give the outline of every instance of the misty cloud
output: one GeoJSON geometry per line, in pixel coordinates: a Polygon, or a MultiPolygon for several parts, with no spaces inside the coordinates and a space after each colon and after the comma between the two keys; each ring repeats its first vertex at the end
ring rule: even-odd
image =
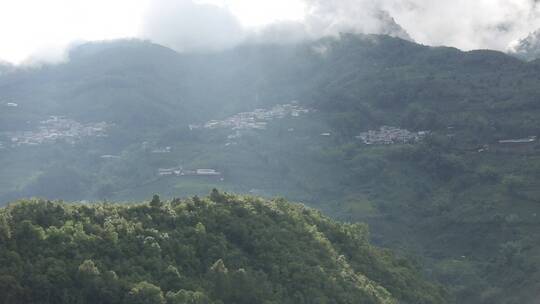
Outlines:
{"type": "Polygon", "coordinates": [[[381,1],[371,0],[335,0],[331,1],[323,0],[304,0],[307,8],[305,23],[308,33],[314,37],[319,37],[331,35],[336,35],[342,32],[362,33],[371,34],[384,34],[410,40],[409,34],[398,24],[381,3],[381,1]]]}
{"type": "Polygon", "coordinates": [[[260,29],[249,32],[246,41],[248,43],[260,43],[283,44],[288,44],[300,42],[310,38],[304,23],[293,21],[283,21],[270,24],[260,29]]]}
{"type": "Polygon", "coordinates": [[[181,52],[204,51],[217,51],[232,47],[241,42],[245,36],[245,32],[235,16],[226,8],[211,4],[196,3],[190,0],[153,0],[146,14],[140,34],[141,38],[150,39],[155,42],[172,48],[181,52]]]}
{"type": "MultiPolygon", "coordinates": [[[[540,28],[540,6],[537,0],[457,0],[450,1],[436,0],[291,0],[291,5],[306,9],[303,19],[295,17],[293,21],[276,18],[277,22],[258,27],[243,27],[238,18],[250,13],[249,7],[242,9],[242,0],[119,0],[109,9],[110,4],[104,0],[76,5],[78,0],[73,0],[76,14],[64,9],[63,0],[52,6],[42,4],[39,8],[44,11],[49,10],[47,14],[34,13],[24,17],[25,8],[20,5],[4,5],[4,11],[18,9],[22,17],[8,19],[12,15],[4,12],[4,28],[6,39],[0,57],[4,56],[12,62],[33,66],[43,63],[56,63],[65,61],[70,41],[76,39],[93,41],[133,37],[148,39],[181,52],[219,51],[244,43],[292,43],[347,32],[371,34],[385,34],[433,46],[445,45],[467,50],[484,48],[505,51],[516,51],[517,46],[526,44],[529,52],[534,52],[539,45],[530,37],[526,40],[521,40],[540,28]],[[74,27],[66,27],[64,22],[57,21],[68,17],[74,27]],[[8,27],[12,24],[22,29],[18,32],[8,27]],[[235,2],[237,10],[231,11],[235,2]],[[31,53],[35,54],[23,61],[31,53]]],[[[272,0],[252,0],[254,5],[272,0]]]]}
{"type": "Polygon", "coordinates": [[[243,28],[237,18],[226,7],[207,3],[201,3],[190,0],[159,0],[153,2],[146,15],[140,37],[171,47],[179,52],[206,51],[216,51],[232,47],[244,42],[251,43],[294,43],[310,39],[315,39],[330,35],[337,35],[341,32],[384,34],[411,40],[409,34],[399,25],[395,21],[390,14],[374,1],[363,0],[359,1],[347,0],[326,1],[322,0],[305,0],[307,9],[304,21],[280,21],[258,28],[243,28]]]}
{"type": "Polygon", "coordinates": [[[59,45],[43,47],[35,51],[28,57],[20,63],[22,66],[31,68],[40,67],[47,64],[57,64],[67,62],[69,58],[69,50],[78,44],[74,43],[65,45],[59,45]]]}
{"type": "Polygon", "coordinates": [[[463,0],[443,1],[421,0],[380,0],[381,6],[391,14],[401,26],[405,28],[415,41],[430,45],[448,45],[467,50],[485,48],[507,51],[509,45],[514,41],[524,37],[529,33],[540,27],[540,9],[535,0],[463,0]]]}
{"type": "Polygon", "coordinates": [[[242,27],[236,17],[224,6],[197,3],[192,0],[159,0],[153,2],[146,16],[141,36],[181,51],[213,51],[233,47],[241,42],[256,43],[292,43],[347,32],[371,34],[384,34],[434,46],[443,45],[458,47],[465,50],[485,48],[507,51],[510,46],[540,27],[540,9],[535,0],[464,0],[444,1],[420,0],[302,0],[306,9],[304,21],[281,21],[256,29],[242,27]]]}
{"type": "Polygon", "coordinates": [[[429,45],[443,45],[454,46],[465,50],[486,48],[506,51],[513,42],[540,28],[540,8],[536,0],[462,0],[444,1],[422,0],[303,0],[308,8],[306,23],[309,32],[314,36],[333,35],[341,31],[377,34],[386,34],[406,39],[410,37],[415,41],[429,45]]]}
{"type": "Polygon", "coordinates": [[[511,53],[520,58],[527,60],[534,60],[540,58],[540,30],[535,31],[537,32],[532,33],[525,38],[518,41],[514,44],[511,45],[510,50],[511,53]]]}
{"type": "Polygon", "coordinates": [[[338,37],[340,33],[384,34],[408,40],[412,40],[405,29],[401,27],[387,11],[375,1],[369,0],[336,0],[332,1],[318,0],[304,0],[306,11],[305,19],[301,22],[293,21],[284,21],[268,25],[250,36],[249,42],[286,43],[292,43],[309,39],[316,39],[328,36],[333,36],[338,37]]]}

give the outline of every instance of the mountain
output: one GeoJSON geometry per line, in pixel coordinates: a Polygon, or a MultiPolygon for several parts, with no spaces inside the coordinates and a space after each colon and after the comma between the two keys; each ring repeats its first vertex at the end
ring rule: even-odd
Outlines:
{"type": "MultiPolygon", "coordinates": [[[[161,127],[173,125],[175,121],[196,122],[221,114],[225,106],[234,110],[255,106],[255,96],[259,93],[262,99],[289,100],[294,86],[286,84],[287,79],[278,79],[288,72],[298,73],[296,67],[290,66],[293,60],[297,63],[298,58],[295,49],[267,46],[263,48],[244,47],[235,51],[209,55],[191,54],[182,55],[164,47],[144,41],[134,40],[122,40],[110,42],[91,43],[78,46],[70,52],[68,63],[21,71],[13,75],[8,75],[0,80],[3,96],[18,100],[32,110],[35,114],[44,115],[51,113],[68,116],[81,120],[103,120],[113,122],[123,127],[136,128],[143,132],[141,126],[161,127]],[[280,92],[267,92],[265,87],[279,85],[280,92]]],[[[3,120],[3,126],[22,125],[25,117],[17,121],[3,120]]]]}
{"type": "Polygon", "coordinates": [[[232,196],[214,191],[210,197],[162,202],[156,195],[150,203],[121,205],[113,204],[85,205],[33,200],[14,203],[0,211],[0,256],[3,262],[0,267],[0,300],[4,303],[285,303],[444,303],[444,294],[440,288],[422,280],[411,264],[369,244],[365,225],[338,223],[304,206],[291,204],[281,199],[269,201],[253,197],[232,196]]]}
{"type": "Polygon", "coordinates": [[[294,45],[252,44],[214,54],[182,54],[146,41],[115,41],[82,45],[72,51],[70,62],[0,76],[0,99],[16,102],[19,107],[3,107],[0,116],[0,202],[35,196],[71,200],[142,200],[148,193],[157,192],[168,198],[201,195],[215,188],[270,197],[278,195],[313,206],[336,219],[370,224],[374,244],[417,257],[427,275],[448,287],[457,303],[531,303],[537,298],[540,281],[538,196],[540,159],[538,138],[540,131],[540,65],[490,50],[463,52],[453,48],[425,46],[386,36],[345,34],[294,45]],[[367,134],[384,137],[380,142],[365,141],[367,134]],[[102,122],[106,124],[104,132],[90,131],[102,122]],[[408,140],[389,139],[392,132],[408,140]],[[40,143],[31,140],[47,138],[40,143]]]}
{"type": "Polygon", "coordinates": [[[540,30],[531,33],[526,37],[518,41],[516,45],[512,47],[511,54],[517,57],[528,61],[532,61],[540,58],[540,30]]]}

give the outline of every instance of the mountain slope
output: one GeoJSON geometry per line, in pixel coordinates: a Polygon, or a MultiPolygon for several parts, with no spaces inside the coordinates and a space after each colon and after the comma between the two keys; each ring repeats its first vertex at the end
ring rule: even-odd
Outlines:
{"type": "Polygon", "coordinates": [[[8,148],[0,149],[0,199],[5,202],[22,197],[37,196],[75,200],[94,199],[137,200],[154,191],[173,198],[205,193],[214,187],[242,193],[256,193],[267,196],[281,195],[317,207],[333,217],[354,222],[366,222],[372,227],[374,243],[421,257],[426,272],[449,287],[457,296],[457,303],[527,303],[537,299],[540,281],[539,229],[540,146],[534,136],[540,136],[540,65],[488,50],[465,52],[452,48],[433,48],[385,36],[344,34],[337,38],[327,38],[296,45],[247,45],[217,54],[179,54],[149,42],[133,41],[85,45],[74,51],[70,62],[37,70],[17,71],[0,77],[0,97],[20,104],[17,108],[3,108],[0,112],[0,141],[8,148]],[[36,130],[48,115],[63,115],[87,123],[105,121],[112,125],[105,138],[85,138],[76,144],[60,143],[11,148],[11,130],[36,130]],[[309,114],[267,121],[265,130],[249,130],[239,135],[232,129],[188,128],[260,108],[270,109],[277,104],[294,104],[309,110],[309,114]],[[422,142],[385,145],[366,145],[356,137],[362,132],[375,131],[386,124],[413,132],[429,131],[422,142]],[[213,168],[222,173],[222,179],[196,176],[159,176],[159,168],[181,168],[191,171],[200,168],[213,168]]]}
{"type": "Polygon", "coordinates": [[[163,204],[156,195],[150,204],[122,205],[71,205],[42,201],[21,201],[1,210],[0,217],[0,257],[3,262],[0,268],[0,299],[7,303],[282,303],[399,303],[443,303],[443,293],[436,287],[425,282],[407,262],[369,245],[365,226],[337,223],[310,209],[281,200],[267,201],[251,197],[240,197],[214,192],[209,198],[181,200],[163,204]]]}

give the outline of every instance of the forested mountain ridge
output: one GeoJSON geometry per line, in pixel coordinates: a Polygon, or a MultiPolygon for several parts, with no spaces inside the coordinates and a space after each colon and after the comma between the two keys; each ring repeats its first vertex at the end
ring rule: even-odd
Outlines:
{"type": "MultiPolygon", "coordinates": [[[[485,50],[465,52],[445,47],[430,47],[387,36],[343,34],[339,39],[327,38],[298,45],[247,45],[219,53],[203,54],[180,54],[161,46],[138,40],[89,43],[73,49],[67,63],[32,69],[21,69],[0,78],[1,99],[17,101],[26,108],[24,115],[2,114],[2,129],[18,128],[34,115],[58,114],[86,120],[103,120],[134,129],[147,124],[149,129],[173,125],[177,122],[198,122],[257,107],[297,100],[334,113],[352,112],[358,115],[357,123],[346,121],[351,132],[390,122],[404,124],[408,127],[437,129],[452,124],[479,124],[494,117],[501,112],[513,111],[518,118],[528,119],[523,109],[536,109],[540,64],[524,62],[499,52],[485,50]],[[474,112],[477,121],[467,121],[474,112]],[[439,115],[442,109],[450,115],[439,115]]],[[[523,125],[515,126],[503,121],[493,126],[481,126],[496,131],[491,137],[515,134],[525,130],[538,131],[531,126],[523,125]]]]}
{"type": "Polygon", "coordinates": [[[252,197],[234,196],[213,191],[211,197],[161,202],[157,195],[150,203],[120,205],[107,203],[86,205],[34,200],[16,202],[0,210],[0,302],[8,303],[239,303],[444,303],[445,294],[441,288],[426,282],[409,262],[369,245],[367,227],[361,224],[341,224],[323,216],[319,212],[278,199],[270,201],[252,197]]]}
{"type": "Polygon", "coordinates": [[[526,62],[502,53],[486,50],[463,52],[454,48],[430,47],[386,36],[344,34],[337,38],[326,38],[297,45],[244,45],[224,52],[204,54],[181,54],[146,41],[119,41],[85,44],[73,50],[69,62],[35,69],[15,70],[0,76],[0,197],[3,203],[23,197],[37,196],[73,200],[139,200],[156,191],[167,197],[182,197],[205,193],[215,187],[241,193],[255,193],[266,196],[280,195],[311,205],[336,218],[352,222],[368,222],[375,244],[420,256],[425,272],[446,285],[457,297],[456,303],[529,303],[537,299],[540,286],[540,204],[540,146],[536,137],[540,135],[540,62],[526,62]],[[37,145],[12,143],[13,138],[24,137],[24,132],[38,132],[49,115],[66,116],[65,124],[91,128],[103,120],[107,125],[104,136],[86,136],[72,144],[69,131],[62,140],[37,145]],[[260,108],[270,111],[277,104],[295,105],[309,113],[265,121],[262,128],[243,131],[197,127],[260,108]],[[359,134],[379,131],[382,126],[398,127],[402,132],[428,132],[423,140],[384,145],[363,143],[359,134]],[[210,167],[222,174],[216,178],[174,174],[181,169],[189,172],[210,167]],[[159,176],[164,168],[170,176],[159,176]]]}

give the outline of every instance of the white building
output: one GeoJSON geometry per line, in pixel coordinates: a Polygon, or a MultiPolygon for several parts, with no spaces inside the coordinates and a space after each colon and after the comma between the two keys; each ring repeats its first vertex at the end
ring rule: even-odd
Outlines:
{"type": "Polygon", "coordinates": [[[196,172],[197,175],[212,176],[216,176],[221,175],[221,173],[213,169],[197,169],[196,172]]]}
{"type": "Polygon", "coordinates": [[[500,140],[499,139],[499,143],[501,144],[505,144],[522,143],[531,143],[536,142],[537,138],[537,136],[531,136],[527,138],[514,139],[500,140]]]}

